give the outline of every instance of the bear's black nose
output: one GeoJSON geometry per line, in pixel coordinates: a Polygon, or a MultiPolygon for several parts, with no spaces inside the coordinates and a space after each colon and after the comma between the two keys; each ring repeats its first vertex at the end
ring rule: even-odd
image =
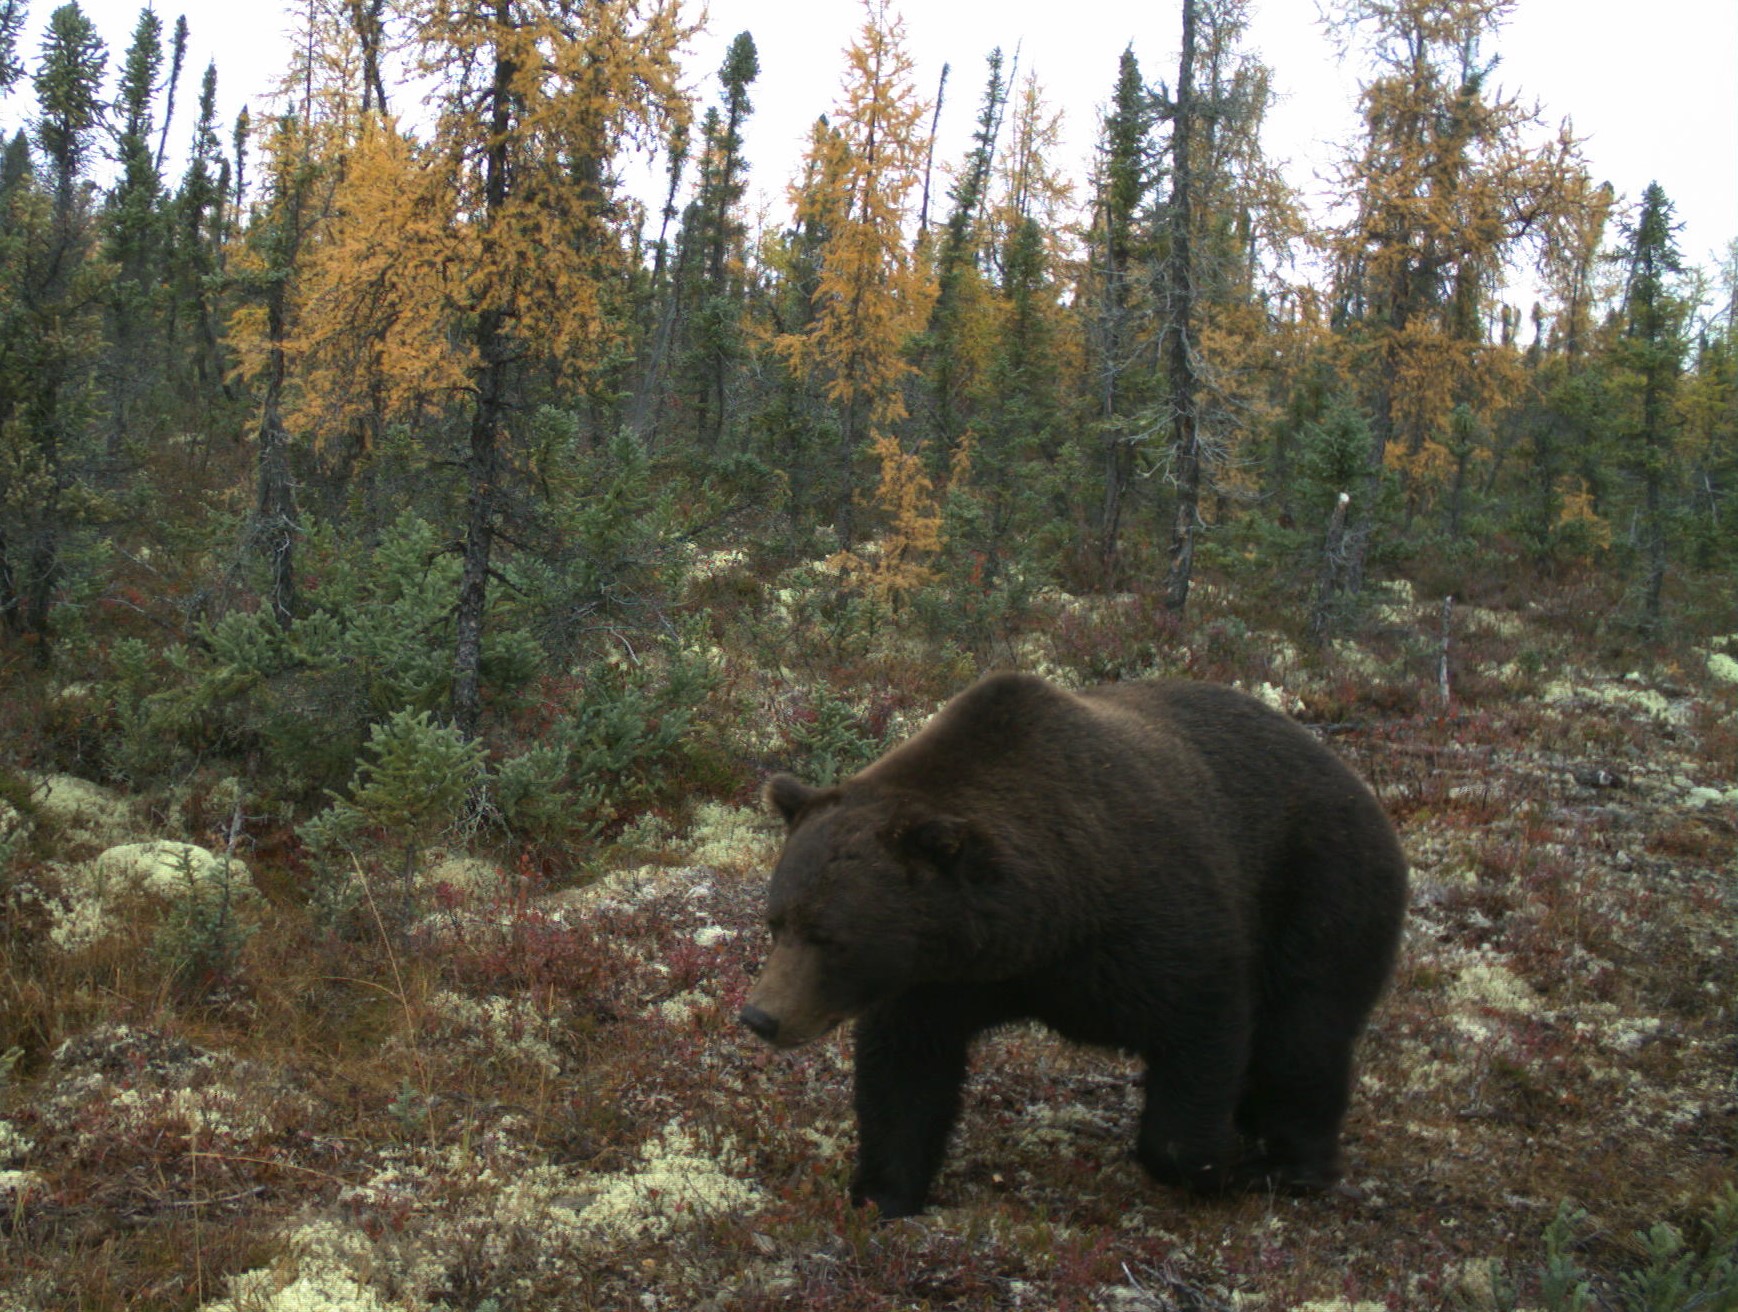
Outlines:
{"type": "Polygon", "coordinates": [[[739,1016],[740,1021],[760,1037],[769,1041],[773,1040],[779,1027],[778,1019],[751,1005],[744,1007],[739,1016]]]}

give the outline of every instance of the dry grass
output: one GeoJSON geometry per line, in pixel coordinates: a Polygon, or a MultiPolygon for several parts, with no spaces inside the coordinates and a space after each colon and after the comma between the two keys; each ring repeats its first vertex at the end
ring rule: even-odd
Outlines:
{"type": "MultiPolygon", "coordinates": [[[[731,1021],[762,952],[758,893],[770,845],[715,808],[700,831],[663,844],[678,861],[581,893],[512,880],[495,892],[450,896],[408,932],[364,903],[347,919],[319,923],[294,879],[253,860],[268,901],[235,975],[196,1000],[171,989],[149,949],[160,906],[136,903],[111,934],[68,955],[43,945],[44,908],[61,894],[49,852],[15,860],[5,891],[0,1047],[22,1052],[0,1102],[0,1308],[627,1308],[1429,1309],[1490,1306],[1490,1258],[1535,1297],[1542,1231],[1565,1198],[1587,1210],[1579,1254],[1604,1293],[1643,1257],[1635,1232],[1663,1220],[1690,1232],[1734,1170],[1732,865],[1738,834],[1732,734],[1738,690],[1698,676],[1692,664],[1638,681],[1569,670],[1548,630],[1471,626],[1456,650],[1462,694],[1446,709],[1421,671],[1431,631],[1422,610],[1413,633],[1376,635],[1368,668],[1277,663],[1272,640],[1219,618],[1187,638],[1193,664],[1220,676],[1286,684],[1374,785],[1399,823],[1415,868],[1415,901],[1402,969],[1369,1034],[1348,1134],[1349,1188],[1323,1197],[1193,1201],[1150,1184],[1129,1158],[1140,1094],[1137,1065],[1023,1028],[998,1035],[978,1052],[962,1123],[929,1216],[881,1227],[844,1205],[852,1137],[847,1039],[790,1058],[741,1037],[731,1021]],[[1576,783],[1586,766],[1620,775],[1622,788],[1576,783]]],[[[1067,646],[1091,649],[1097,624],[1140,627],[1137,612],[1061,626],[1067,646]]]]}

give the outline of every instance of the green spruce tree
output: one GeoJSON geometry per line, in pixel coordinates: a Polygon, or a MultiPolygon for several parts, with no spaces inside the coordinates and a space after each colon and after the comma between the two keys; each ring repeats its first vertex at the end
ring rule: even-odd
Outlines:
{"type": "Polygon", "coordinates": [[[163,59],[161,19],[149,8],[141,12],[123,67],[116,107],[118,176],[104,212],[105,253],[114,271],[107,310],[106,390],[108,401],[108,456],[118,458],[123,441],[140,434],[155,407],[142,404],[162,369],[157,347],[160,342],[161,271],[165,230],[160,179],[152,151],[153,103],[163,59]]]}
{"type": "Polygon", "coordinates": [[[5,288],[0,293],[0,600],[0,620],[9,632],[32,639],[36,662],[46,665],[50,655],[50,620],[66,571],[65,553],[73,528],[88,518],[92,503],[82,490],[91,475],[92,378],[101,342],[100,314],[106,270],[96,255],[96,228],[87,184],[105,109],[100,93],[107,53],[91,22],[74,3],[52,13],[33,80],[39,108],[34,137],[45,168],[39,186],[13,163],[6,227],[5,288]]]}
{"type": "Polygon", "coordinates": [[[1687,344],[1685,339],[1686,303],[1677,282],[1683,271],[1672,204],[1657,182],[1646,187],[1634,221],[1624,228],[1624,244],[1618,253],[1626,269],[1622,308],[1622,334],[1613,351],[1625,402],[1617,428],[1625,465],[1638,480],[1642,491],[1641,542],[1644,570],[1642,626],[1647,633],[1657,632],[1661,621],[1663,585],[1667,573],[1670,503],[1678,477],[1674,447],[1675,426],[1674,405],[1687,344]]]}
{"type": "Polygon", "coordinates": [[[1095,385],[1094,410],[1103,451],[1103,491],[1098,520],[1098,555],[1105,582],[1113,587],[1120,569],[1122,527],[1128,495],[1132,491],[1142,430],[1127,419],[1145,401],[1151,366],[1140,346],[1142,300],[1138,288],[1137,268],[1150,246],[1150,232],[1141,221],[1159,172],[1151,141],[1156,111],[1132,47],[1121,54],[1111,108],[1103,120],[1099,142],[1093,217],[1088,236],[1087,325],[1090,362],[1095,385]]]}

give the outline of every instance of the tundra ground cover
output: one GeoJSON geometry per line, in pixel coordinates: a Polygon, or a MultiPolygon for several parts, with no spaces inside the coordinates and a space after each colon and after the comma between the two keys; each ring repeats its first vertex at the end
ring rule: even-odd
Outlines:
{"type": "MultiPolygon", "coordinates": [[[[1192,1201],[1150,1184],[1128,1156],[1140,1099],[1138,1065],[1021,1027],[995,1036],[977,1054],[962,1121],[930,1215],[879,1227],[844,1203],[853,1132],[845,1035],[793,1056],[762,1050],[732,1023],[764,948],[758,898],[778,835],[752,805],[752,783],[620,824],[577,871],[537,852],[429,855],[412,918],[399,917],[396,857],[324,874],[294,842],[258,845],[234,965],[190,991],[162,956],[163,928],[202,883],[102,882],[99,912],[78,913],[123,841],[211,841],[180,809],[83,793],[79,810],[15,825],[4,893],[5,1084],[0,1086],[0,1309],[147,1307],[283,1312],[346,1308],[810,1308],[1375,1309],[1544,1307],[1551,1292],[1547,1232],[1565,1202],[1578,1211],[1557,1232],[1597,1307],[1631,1307],[1623,1283],[1656,1262],[1645,1232],[1669,1224],[1697,1255],[1707,1217],[1734,1175],[1734,727],[1738,690],[1708,647],[1591,656],[1564,622],[1525,607],[1461,615],[1452,650],[1453,701],[1439,702],[1433,661],[1435,610],[1397,589],[1349,650],[1311,657],[1211,593],[1192,627],[1150,643],[1143,599],[1048,599],[1053,614],[1018,638],[1056,678],[1179,672],[1243,682],[1314,725],[1368,777],[1399,826],[1413,866],[1413,906],[1399,975],[1364,1044],[1344,1189],[1325,1196],[1192,1201]]],[[[829,693],[798,674],[721,666],[720,683],[763,712],[745,734],[757,759],[803,742],[842,767],[923,716],[931,689],[905,677],[920,653],[888,632],[829,693]]]]}

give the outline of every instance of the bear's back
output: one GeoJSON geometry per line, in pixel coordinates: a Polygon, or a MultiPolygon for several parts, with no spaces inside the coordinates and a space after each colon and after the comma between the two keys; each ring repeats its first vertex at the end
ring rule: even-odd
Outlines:
{"type": "Polygon", "coordinates": [[[1172,759],[1185,754],[1201,766],[1212,787],[1193,800],[1204,809],[1220,811],[1213,823],[1236,840],[1247,861],[1265,864],[1273,859],[1273,849],[1311,845],[1365,853],[1380,864],[1401,860],[1391,826],[1374,795],[1337,753],[1289,717],[1236,690],[1218,685],[1178,680],[1157,680],[1100,686],[1078,694],[1083,702],[1114,708],[1152,726],[1156,750],[1172,759]]]}

